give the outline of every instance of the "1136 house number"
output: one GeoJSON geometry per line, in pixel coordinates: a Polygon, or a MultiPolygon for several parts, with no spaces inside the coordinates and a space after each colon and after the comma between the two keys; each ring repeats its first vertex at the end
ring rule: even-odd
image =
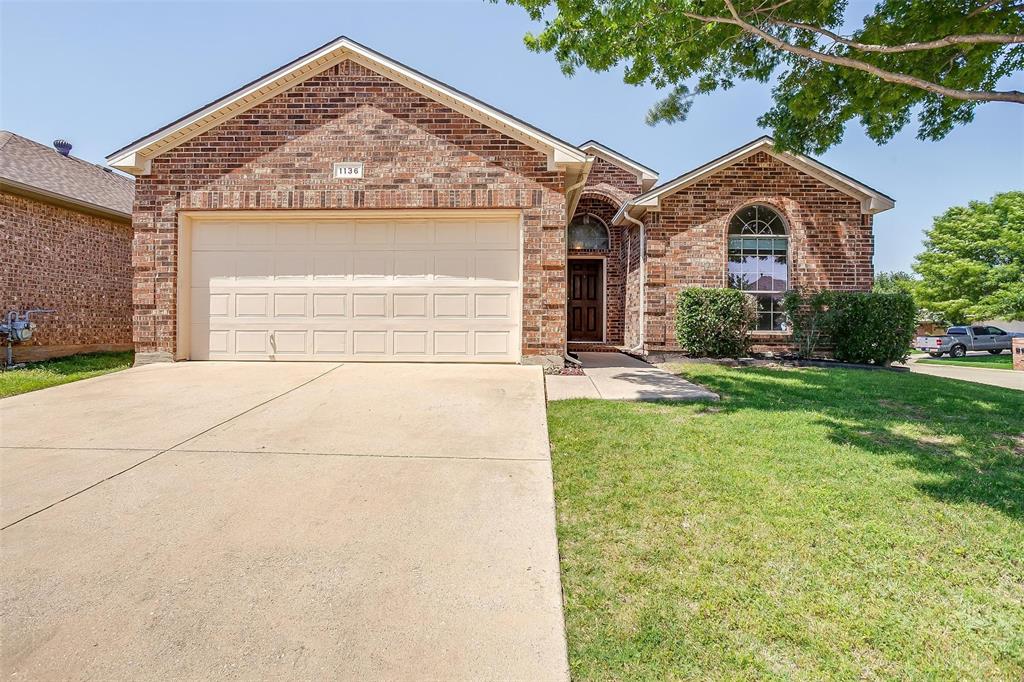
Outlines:
{"type": "Polygon", "coordinates": [[[334,179],[358,179],[363,178],[363,162],[338,162],[334,164],[334,179]]]}

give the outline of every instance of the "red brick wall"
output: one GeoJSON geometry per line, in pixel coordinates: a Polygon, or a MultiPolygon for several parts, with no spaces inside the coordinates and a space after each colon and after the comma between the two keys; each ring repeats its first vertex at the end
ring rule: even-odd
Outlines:
{"type": "Polygon", "coordinates": [[[132,322],[130,249],[132,230],[128,223],[84,213],[0,191],[0,315],[12,309],[51,308],[58,312],[32,317],[38,326],[30,343],[15,345],[15,359],[34,359],[77,352],[130,347],[132,322]]]}
{"type": "Polygon", "coordinates": [[[624,345],[628,348],[636,348],[640,342],[641,279],[641,252],[640,231],[638,227],[622,227],[623,233],[623,241],[621,255],[624,273],[624,345]]]}
{"type": "Polygon", "coordinates": [[[565,206],[562,173],[548,170],[545,155],[350,61],[345,61],[154,159],[151,173],[136,182],[134,265],[135,340],[141,352],[175,352],[177,212],[186,209],[308,209],[511,208],[522,210],[524,226],[524,270],[523,355],[561,355],[565,338],[565,206]],[[340,182],[331,178],[334,161],[364,161],[365,179],[340,182]]]}
{"type": "MultiPolygon", "coordinates": [[[[579,249],[569,248],[567,254],[569,258],[584,256],[605,256],[605,297],[606,301],[605,320],[605,339],[608,344],[621,345],[623,341],[624,327],[624,265],[622,259],[623,248],[622,244],[623,228],[609,227],[609,248],[605,250],[579,249]]],[[[618,207],[602,196],[584,194],[578,202],[574,216],[589,214],[596,216],[609,225],[618,207]]]]}
{"type": "MultiPolygon", "coordinates": [[[[646,214],[647,252],[646,346],[650,350],[679,350],[674,338],[674,300],[677,292],[686,286],[726,287],[727,221],[738,208],[754,202],[774,206],[787,221],[790,229],[790,287],[807,289],[870,290],[873,282],[873,241],[871,216],[860,213],[860,202],[764,153],[760,152],[662,200],[661,211],[646,214]]],[[[759,349],[786,343],[786,336],[768,335],[756,341],[759,349]]]]}
{"type": "Polygon", "coordinates": [[[602,158],[596,157],[592,165],[587,182],[587,186],[606,183],[623,190],[631,195],[641,194],[641,184],[637,176],[602,158]]]}

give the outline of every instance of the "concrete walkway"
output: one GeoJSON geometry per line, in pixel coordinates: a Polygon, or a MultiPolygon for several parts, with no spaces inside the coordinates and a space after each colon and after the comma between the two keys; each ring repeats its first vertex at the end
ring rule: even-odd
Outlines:
{"type": "Polygon", "coordinates": [[[604,352],[580,352],[579,357],[583,364],[584,375],[546,375],[547,397],[549,401],[579,398],[635,401],[718,400],[718,395],[664,370],[622,353],[604,352]]]}
{"type": "Polygon", "coordinates": [[[908,363],[910,370],[915,373],[986,384],[1009,389],[1024,390],[1024,372],[1017,371],[964,366],[958,366],[939,364],[924,364],[917,362],[918,358],[912,358],[908,363]]]}
{"type": "Polygon", "coordinates": [[[484,365],[388,365],[206,362],[148,366],[0,400],[1,613],[0,668],[11,679],[157,680],[161,679],[564,680],[568,678],[542,374],[539,367],[484,365]]]}

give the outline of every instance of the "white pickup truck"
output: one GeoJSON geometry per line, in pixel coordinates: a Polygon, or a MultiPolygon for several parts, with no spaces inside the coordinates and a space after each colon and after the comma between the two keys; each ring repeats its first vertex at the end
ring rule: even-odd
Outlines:
{"type": "Polygon", "coordinates": [[[998,354],[1011,348],[1012,338],[1021,334],[1007,332],[998,328],[990,326],[955,326],[947,329],[946,336],[918,336],[915,341],[914,348],[926,352],[933,357],[941,357],[945,352],[955,358],[964,357],[968,351],[987,351],[992,354],[998,354]]]}

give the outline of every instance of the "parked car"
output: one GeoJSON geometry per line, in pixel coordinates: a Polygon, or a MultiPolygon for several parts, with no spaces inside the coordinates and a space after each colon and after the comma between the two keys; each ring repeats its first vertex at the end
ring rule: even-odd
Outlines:
{"type": "Polygon", "coordinates": [[[946,353],[955,358],[964,357],[968,351],[987,351],[992,354],[998,354],[1011,348],[1012,338],[1024,334],[1010,333],[996,327],[988,326],[956,326],[948,328],[945,336],[917,336],[915,342],[915,348],[926,352],[933,357],[940,357],[946,353]]]}

